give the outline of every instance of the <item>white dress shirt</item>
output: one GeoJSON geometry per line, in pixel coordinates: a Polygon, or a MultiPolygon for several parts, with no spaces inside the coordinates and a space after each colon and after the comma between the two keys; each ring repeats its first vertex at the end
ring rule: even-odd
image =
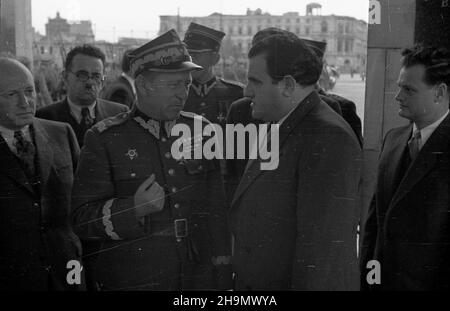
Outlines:
{"type": "MultiPolygon", "coordinates": [[[[447,116],[449,114],[449,110],[447,110],[447,112],[439,119],[433,123],[425,127],[420,130],[421,137],[419,141],[419,149],[420,151],[429,138],[436,129],[443,121],[447,116]]],[[[414,122],[413,127],[413,136],[418,130],[418,128],[414,122]]]]}
{"type": "Polygon", "coordinates": [[[76,123],[81,123],[82,117],[82,116],[81,112],[83,108],[87,108],[89,109],[89,113],[92,119],[95,120],[95,111],[96,101],[92,104],[86,107],[85,106],[81,106],[74,104],[67,96],[67,100],[70,108],[71,114],[75,119],[78,122],[76,123]]]}

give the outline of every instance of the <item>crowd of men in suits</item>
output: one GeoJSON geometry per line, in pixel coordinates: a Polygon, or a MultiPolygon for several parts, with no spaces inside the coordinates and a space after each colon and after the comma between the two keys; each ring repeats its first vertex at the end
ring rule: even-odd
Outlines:
{"type": "MultiPolygon", "coordinates": [[[[103,91],[105,55],[92,45],[77,46],[68,53],[62,77],[68,94],[64,100],[35,111],[35,88],[32,75],[26,67],[14,59],[0,57],[0,200],[2,252],[0,256],[0,290],[219,290],[441,290],[450,288],[449,150],[450,52],[442,48],[416,46],[404,51],[396,98],[400,105],[399,115],[411,121],[409,125],[389,131],[385,137],[379,163],[378,183],[367,219],[362,219],[362,168],[363,164],[361,123],[354,103],[337,95],[325,93],[318,85],[326,43],[298,38],[295,34],[276,28],[267,28],[255,34],[249,54],[248,82],[246,86],[214,76],[212,68],[220,58],[219,52],[224,33],[192,22],[183,41],[171,30],[142,46],[124,54],[122,77],[103,91]],[[248,136],[243,140],[246,150],[245,159],[175,158],[171,151],[177,136],[171,135],[174,126],[183,125],[193,130],[199,121],[203,129],[210,124],[275,124],[279,130],[279,166],[272,170],[260,170],[261,159],[248,157],[253,142],[248,136]],[[381,266],[381,282],[368,284],[366,264],[376,259],[381,266]],[[67,263],[75,261],[84,265],[79,282],[69,282],[67,263]],[[358,251],[357,228],[363,224],[361,252],[358,251]]],[[[192,152],[206,143],[206,137],[190,137],[192,152]]]]}

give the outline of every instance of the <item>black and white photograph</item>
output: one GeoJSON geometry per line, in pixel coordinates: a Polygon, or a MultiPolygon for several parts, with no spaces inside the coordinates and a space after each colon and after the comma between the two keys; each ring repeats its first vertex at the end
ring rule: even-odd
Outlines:
{"type": "Polygon", "coordinates": [[[0,0],[0,292],[75,292],[96,296],[103,292],[166,292],[172,295],[157,298],[171,310],[211,310],[244,307],[249,310],[286,309],[281,292],[349,292],[450,291],[450,0],[282,0],[278,1],[234,0],[109,1],[105,0],[0,0]]]}

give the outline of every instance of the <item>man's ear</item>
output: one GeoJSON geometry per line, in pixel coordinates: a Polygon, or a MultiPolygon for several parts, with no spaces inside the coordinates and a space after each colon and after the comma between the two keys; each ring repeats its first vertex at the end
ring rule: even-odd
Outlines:
{"type": "Polygon", "coordinates": [[[290,75],[286,75],[280,82],[281,82],[282,91],[282,95],[286,96],[287,97],[291,97],[296,87],[296,82],[294,78],[290,75]]]}
{"type": "Polygon", "coordinates": [[[449,96],[448,95],[450,91],[449,86],[444,83],[441,83],[436,86],[435,97],[435,102],[439,102],[447,96],[449,96]]]}

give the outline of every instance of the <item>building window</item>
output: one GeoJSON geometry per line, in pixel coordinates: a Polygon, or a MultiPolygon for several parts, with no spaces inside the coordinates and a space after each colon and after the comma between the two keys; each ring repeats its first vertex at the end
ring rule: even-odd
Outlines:
{"type": "Polygon", "coordinates": [[[350,33],[350,24],[347,23],[345,26],[345,33],[348,33],[346,34],[350,33]]]}
{"type": "Polygon", "coordinates": [[[248,26],[247,33],[248,35],[252,35],[252,27],[250,26],[248,26]]]}
{"type": "Polygon", "coordinates": [[[238,34],[241,35],[242,35],[242,28],[240,25],[238,28],[238,34]]]}
{"type": "Polygon", "coordinates": [[[300,18],[297,18],[296,21],[298,23],[300,23],[300,18]]]}
{"type": "Polygon", "coordinates": [[[229,26],[229,31],[228,31],[231,36],[234,32],[233,31],[233,27],[231,26],[229,26]]]}
{"type": "Polygon", "coordinates": [[[299,35],[300,35],[300,31],[301,31],[300,27],[296,27],[296,34],[299,35]]]}
{"type": "Polygon", "coordinates": [[[258,25],[257,28],[258,31],[261,31],[262,30],[262,26],[260,25],[258,25]]]}
{"type": "Polygon", "coordinates": [[[290,23],[290,19],[289,18],[285,20],[286,23],[290,23]]]}
{"type": "Polygon", "coordinates": [[[53,48],[51,45],[49,49],[50,54],[53,54],[53,48]]]}
{"type": "Polygon", "coordinates": [[[242,42],[238,42],[238,48],[241,53],[243,50],[243,46],[242,42]]]}
{"type": "Polygon", "coordinates": [[[337,52],[340,53],[342,52],[343,48],[343,44],[342,39],[338,39],[337,46],[337,52]]]}
{"type": "Polygon", "coordinates": [[[344,30],[344,28],[342,24],[340,24],[342,23],[338,24],[338,33],[343,34],[344,30]]]}
{"type": "Polygon", "coordinates": [[[323,33],[327,33],[328,31],[328,23],[326,21],[322,21],[321,26],[321,32],[323,33]]]}
{"type": "Polygon", "coordinates": [[[309,35],[310,33],[310,27],[305,27],[305,35],[309,35]]]}
{"type": "Polygon", "coordinates": [[[43,46],[41,46],[40,49],[41,54],[44,54],[45,52],[45,50],[43,46]]]}
{"type": "Polygon", "coordinates": [[[350,53],[353,52],[353,40],[346,40],[345,45],[345,51],[346,53],[350,53]]]}

